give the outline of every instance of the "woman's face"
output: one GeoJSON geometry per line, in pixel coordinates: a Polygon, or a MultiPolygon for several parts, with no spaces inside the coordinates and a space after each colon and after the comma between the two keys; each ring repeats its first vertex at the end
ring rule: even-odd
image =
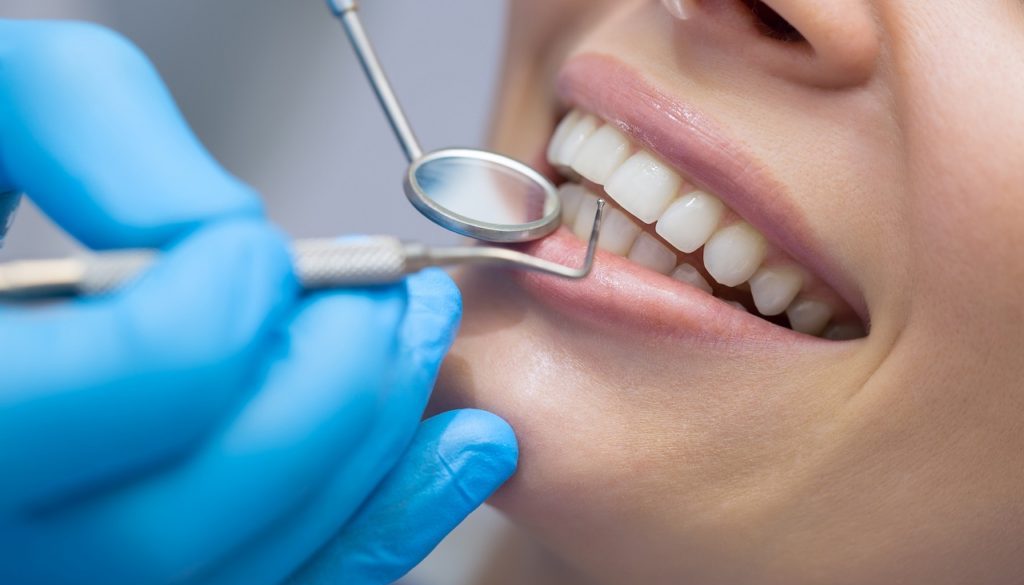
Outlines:
{"type": "MultiPolygon", "coordinates": [[[[526,160],[608,199],[612,208],[595,274],[583,283],[477,270],[461,275],[467,310],[462,334],[442,376],[436,407],[482,407],[506,417],[519,432],[521,470],[493,501],[554,553],[599,583],[998,583],[1019,578],[1024,537],[1024,308],[1024,3],[1019,0],[699,0],[673,3],[691,14],[684,21],[656,0],[518,0],[511,3],[511,46],[496,127],[496,148],[526,160]],[[777,317],[753,315],[701,291],[707,279],[715,295],[777,317]],[[557,123],[572,109],[575,113],[547,152],[557,123]]],[[[577,263],[594,204],[576,186],[565,189],[568,227],[530,251],[577,263]]]]}

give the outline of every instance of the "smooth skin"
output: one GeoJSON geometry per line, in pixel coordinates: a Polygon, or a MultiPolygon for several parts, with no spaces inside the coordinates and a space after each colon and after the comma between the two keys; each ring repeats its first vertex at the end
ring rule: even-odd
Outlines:
{"type": "Polygon", "coordinates": [[[761,35],[738,0],[699,0],[692,20],[676,21],[656,0],[522,0],[511,3],[511,48],[496,130],[496,147],[529,160],[542,150],[556,121],[553,76],[568,54],[599,54],[631,65],[661,90],[708,114],[777,177],[819,241],[865,297],[873,325],[867,339],[808,354],[771,346],[718,349],[611,327],[598,330],[567,318],[485,272],[468,272],[460,278],[467,310],[464,330],[443,373],[438,408],[473,406],[498,412],[515,426],[523,449],[519,473],[494,500],[524,531],[490,583],[635,585],[1016,584],[1024,573],[1024,358],[1024,311],[1021,306],[1024,254],[1024,4],[1017,0],[765,0],[803,34],[803,43],[781,43],[761,35]]]}
{"type": "Polygon", "coordinates": [[[0,582],[24,584],[248,584],[342,582],[355,585],[388,584],[409,570],[516,469],[517,445],[509,425],[494,415],[472,409],[446,413],[419,423],[440,363],[454,337],[462,311],[459,292],[443,272],[425,272],[393,287],[301,293],[293,273],[286,239],[265,220],[257,195],[218,166],[190,132],[149,62],[128,41],[105,29],[79,23],[0,21],[0,191],[24,192],[68,232],[93,249],[144,247],[164,250],[160,263],[117,295],[52,304],[0,307],[0,582]]]}

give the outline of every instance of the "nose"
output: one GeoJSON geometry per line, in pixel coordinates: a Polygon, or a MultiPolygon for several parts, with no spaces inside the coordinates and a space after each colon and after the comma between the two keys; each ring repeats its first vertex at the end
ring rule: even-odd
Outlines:
{"type": "Polygon", "coordinates": [[[843,85],[861,83],[871,76],[876,67],[880,51],[880,35],[874,13],[868,0],[829,0],[825,2],[809,0],[765,0],[765,4],[793,26],[808,43],[813,52],[813,57],[818,74],[834,83],[843,85]]]}
{"type": "Polygon", "coordinates": [[[869,0],[662,0],[668,11],[678,18],[686,19],[699,27],[701,19],[710,19],[742,29],[743,34],[759,34],[767,46],[753,54],[776,65],[780,73],[809,84],[831,87],[858,85],[869,79],[876,70],[881,50],[880,31],[874,8],[869,0]]]}

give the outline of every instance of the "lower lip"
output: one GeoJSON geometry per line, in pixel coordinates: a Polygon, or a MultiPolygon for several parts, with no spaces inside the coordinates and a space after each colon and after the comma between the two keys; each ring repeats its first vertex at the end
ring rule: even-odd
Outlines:
{"type": "MultiPolygon", "coordinates": [[[[660,336],[713,345],[728,343],[817,345],[827,342],[770,323],[756,316],[743,312],[696,288],[639,266],[620,256],[600,251],[596,257],[593,272],[584,280],[573,280],[528,272],[516,272],[513,277],[534,300],[549,308],[578,321],[617,332],[660,336]]],[[[564,227],[554,234],[543,239],[520,247],[526,253],[566,265],[580,265],[586,252],[584,243],[564,227]]]]}

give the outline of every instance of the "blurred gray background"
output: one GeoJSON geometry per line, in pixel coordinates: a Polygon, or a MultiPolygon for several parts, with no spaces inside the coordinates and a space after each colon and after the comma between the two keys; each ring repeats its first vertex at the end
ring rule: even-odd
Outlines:
{"type": "MultiPolygon", "coordinates": [[[[224,166],[262,192],[271,218],[294,236],[328,236],[346,233],[388,233],[435,243],[450,241],[452,237],[417,214],[406,201],[400,185],[405,162],[338,26],[321,0],[0,0],[0,18],[72,18],[100,22],[127,35],[152,58],[197,134],[224,166]]],[[[425,148],[483,145],[502,47],[504,0],[365,0],[362,7],[366,24],[425,148]]],[[[458,530],[411,577],[410,583],[433,585],[469,585],[504,524],[495,512],[484,509],[458,530]]],[[[23,205],[0,259],[66,254],[74,245],[29,204],[23,205]]]]}

